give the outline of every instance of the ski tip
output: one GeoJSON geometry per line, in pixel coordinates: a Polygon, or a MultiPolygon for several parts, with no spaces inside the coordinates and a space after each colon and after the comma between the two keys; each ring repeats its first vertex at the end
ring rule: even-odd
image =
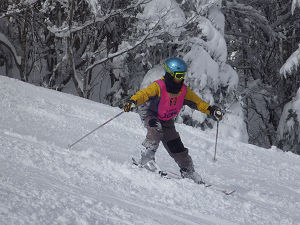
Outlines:
{"type": "Polygon", "coordinates": [[[237,191],[235,190],[231,191],[224,191],[222,192],[226,195],[231,195],[237,191]]]}

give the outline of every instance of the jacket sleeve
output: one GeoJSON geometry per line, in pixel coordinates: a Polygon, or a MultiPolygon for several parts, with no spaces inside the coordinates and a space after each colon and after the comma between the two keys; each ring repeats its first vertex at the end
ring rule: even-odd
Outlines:
{"type": "Polygon", "coordinates": [[[184,102],[184,104],[189,106],[190,107],[194,109],[196,109],[206,114],[210,114],[210,112],[208,108],[210,107],[210,104],[209,104],[204,101],[195,93],[188,87],[187,88],[187,93],[184,102]]]}
{"type": "Polygon", "coordinates": [[[148,87],[143,89],[139,91],[129,99],[134,100],[132,101],[136,102],[137,107],[138,106],[144,103],[149,100],[150,97],[159,96],[160,96],[160,89],[159,85],[155,82],[152,82],[148,87]]]}

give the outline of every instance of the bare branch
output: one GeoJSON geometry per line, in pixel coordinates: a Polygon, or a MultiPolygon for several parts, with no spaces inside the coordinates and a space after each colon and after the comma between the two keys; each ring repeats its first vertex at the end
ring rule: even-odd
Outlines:
{"type": "Polygon", "coordinates": [[[102,59],[95,62],[84,71],[87,72],[92,69],[96,66],[100,64],[104,63],[113,58],[121,55],[136,48],[145,42],[145,41],[155,37],[157,37],[162,34],[157,34],[152,36],[151,34],[153,33],[152,31],[157,27],[160,21],[161,20],[158,20],[154,27],[147,33],[149,34],[144,35],[144,36],[140,41],[136,42],[133,46],[129,47],[126,48],[117,52],[110,54],[105,58],[102,59]]]}
{"type": "Polygon", "coordinates": [[[48,26],[48,30],[58,37],[67,37],[71,34],[69,33],[74,33],[76,32],[84,29],[95,24],[96,23],[104,22],[108,20],[108,19],[124,13],[125,12],[129,10],[137,7],[140,5],[145,4],[149,2],[149,0],[140,0],[138,3],[131,5],[124,9],[115,10],[108,14],[104,16],[100,17],[96,16],[96,18],[87,21],[83,24],[79,26],[75,26],[73,25],[70,27],[69,27],[65,25],[59,28],[53,27],[48,26]]]}

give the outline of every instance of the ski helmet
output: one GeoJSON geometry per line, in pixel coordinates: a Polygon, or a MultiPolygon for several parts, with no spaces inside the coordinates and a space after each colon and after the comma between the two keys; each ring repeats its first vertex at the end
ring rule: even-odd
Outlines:
{"type": "Polygon", "coordinates": [[[187,66],[185,62],[181,59],[174,57],[167,59],[165,63],[164,62],[165,71],[167,72],[173,77],[177,79],[184,79],[187,71],[187,66]]]}

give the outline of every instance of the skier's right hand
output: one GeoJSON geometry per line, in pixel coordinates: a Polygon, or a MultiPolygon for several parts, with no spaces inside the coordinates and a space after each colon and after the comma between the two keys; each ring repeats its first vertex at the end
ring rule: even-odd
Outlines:
{"type": "Polygon", "coordinates": [[[123,108],[125,112],[129,112],[133,110],[133,108],[137,107],[136,106],[135,101],[131,100],[127,101],[123,107],[123,108]]]}

